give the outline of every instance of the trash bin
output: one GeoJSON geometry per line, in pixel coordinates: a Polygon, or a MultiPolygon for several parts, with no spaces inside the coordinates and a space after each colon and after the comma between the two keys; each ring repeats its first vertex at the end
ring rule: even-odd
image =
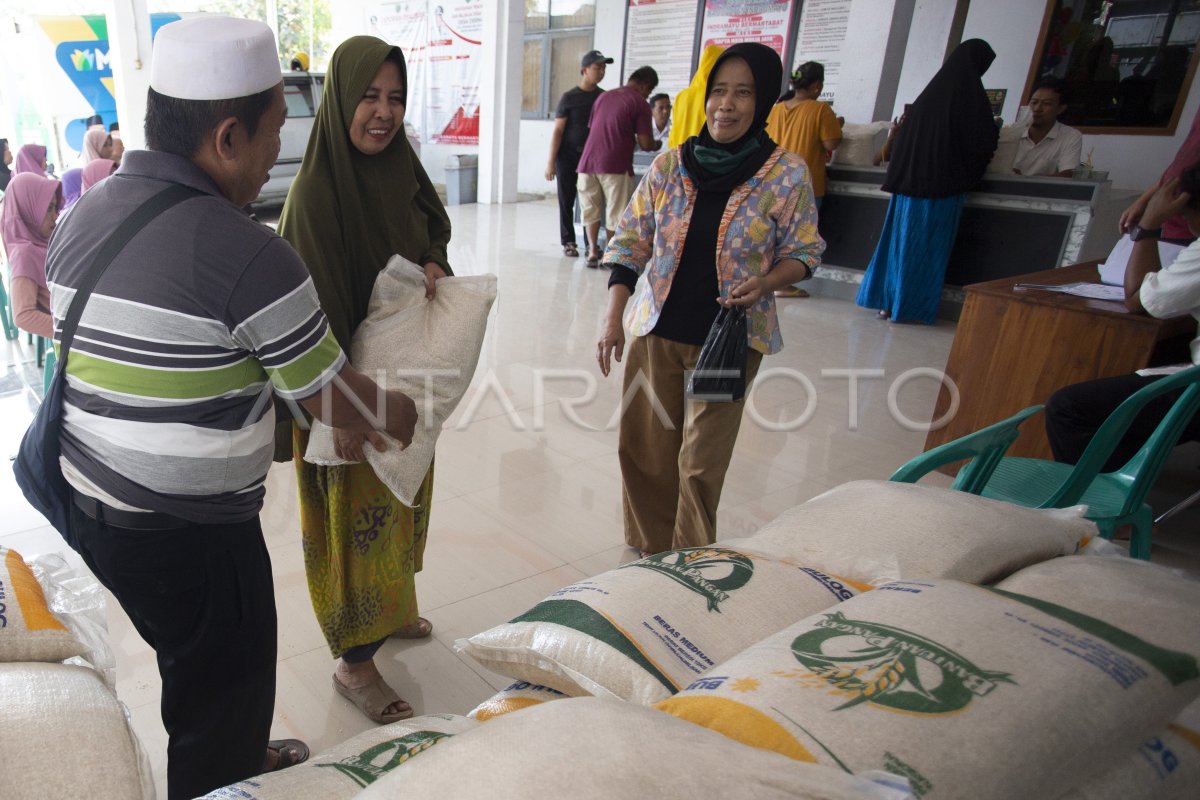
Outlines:
{"type": "Polygon", "coordinates": [[[447,204],[452,205],[477,203],[478,165],[478,155],[459,154],[448,157],[445,166],[447,197],[447,204]]]}

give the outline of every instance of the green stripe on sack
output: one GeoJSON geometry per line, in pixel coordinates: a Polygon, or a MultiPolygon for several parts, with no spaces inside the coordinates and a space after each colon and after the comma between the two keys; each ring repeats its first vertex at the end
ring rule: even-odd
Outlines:
{"type": "Polygon", "coordinates": [[[611,621],[589,606],[577,600],[549,600],[538,604],[527,612],[513,619],[511,623],[528,622],[547,622],[574,629],[610,646],[634,662],[658,681],[673,694],[678,691],[678,686],[659,670],[611,621]]]}
{"type": "Polygon", "coordinates": [[[1035,598],[995,588],[989,587],[990,591],[1038,610],[1084,631],[1147,662],[1160,672],[1174,687],[1200,677],[1200,669],[1195,658],[1188,654],[1159,647],[1121,629],[1095,618],[1062,606],[1035,598]]]}

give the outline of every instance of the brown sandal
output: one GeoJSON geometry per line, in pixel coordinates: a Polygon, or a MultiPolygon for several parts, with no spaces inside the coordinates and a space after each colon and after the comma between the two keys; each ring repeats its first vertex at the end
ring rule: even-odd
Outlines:
{"type": "Polygon", "coordinates": [[[563,252],[564,256],[573,258],[578,257],[579,253],[577,248],[577,244],[573,242],[563,244],[563,252]]]}
{"type": "Polygon", "coordinates": [[[409,625],[399,629],[391,634],[391,638],[404,639],[420,639],[427,638],[432,635],[433,626],[430,621],[422,617],[418,617],[417,621],[409,625]]]}
{"type": "Polygon", "coordinates": [[[365,686],[358,688],[351,688],[342,683],[335,674],[332,679],[335,690],[344,697],[349,700],[367,717],[378,724],[388,724],[410,718],[415,714],[413,708],[405,701],[379,676],[365,686]],[[402,703],[409,706],[406,711],[387,713],[386,708],[397,703],[402,703]]]}

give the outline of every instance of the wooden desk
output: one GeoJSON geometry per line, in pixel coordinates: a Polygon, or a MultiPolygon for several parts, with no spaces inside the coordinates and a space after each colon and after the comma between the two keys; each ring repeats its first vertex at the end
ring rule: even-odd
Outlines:
{"type": "MultiPolygon", "coordinates": [[[[1150,365],[1156,352],[1167,340],[1196,336],[1196,322],[1190,315],[1163,320],[1125,311],[1123,303],[1082,298],[1043,290],[1014,290],[1015,283],[1063,284],[1081,281],[1099,282],[1095,261],[965,286],[966,299],[947,363],[946,374],[958,387],[961,407],[948,425],[927,435],[926,450],[1003,419],[1030,405],[1044,403],[1056,389],[1082,381],[1125,374],[1150,365]]],[[[1041,414],[1026,422],[1008,454],[1052,459],[1041,414]]],[[[950,394],[943,385],[932,419],[939,419],[950,408],[950,394]]]]}

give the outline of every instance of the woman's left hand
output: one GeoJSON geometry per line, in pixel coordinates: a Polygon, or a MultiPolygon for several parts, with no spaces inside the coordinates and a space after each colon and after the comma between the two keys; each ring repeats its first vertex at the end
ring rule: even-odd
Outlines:
{"type": "Polygon", "coordinates": [[[433,261],[424,263],[423,268],[425,277],[426,291],[426,300],[432,300],[436,294],[436,281],[441,278],[447,277],[447,272],[438,264],[433,261]]]}
{"type": "Polygon", "coordinates": [[[726,306],[751,306],[758,302],[769,290],[763,278],[756,276],[752,276],[741,283],[733,287],[728,298],[717,298],[720,304],[726,306]]]}

